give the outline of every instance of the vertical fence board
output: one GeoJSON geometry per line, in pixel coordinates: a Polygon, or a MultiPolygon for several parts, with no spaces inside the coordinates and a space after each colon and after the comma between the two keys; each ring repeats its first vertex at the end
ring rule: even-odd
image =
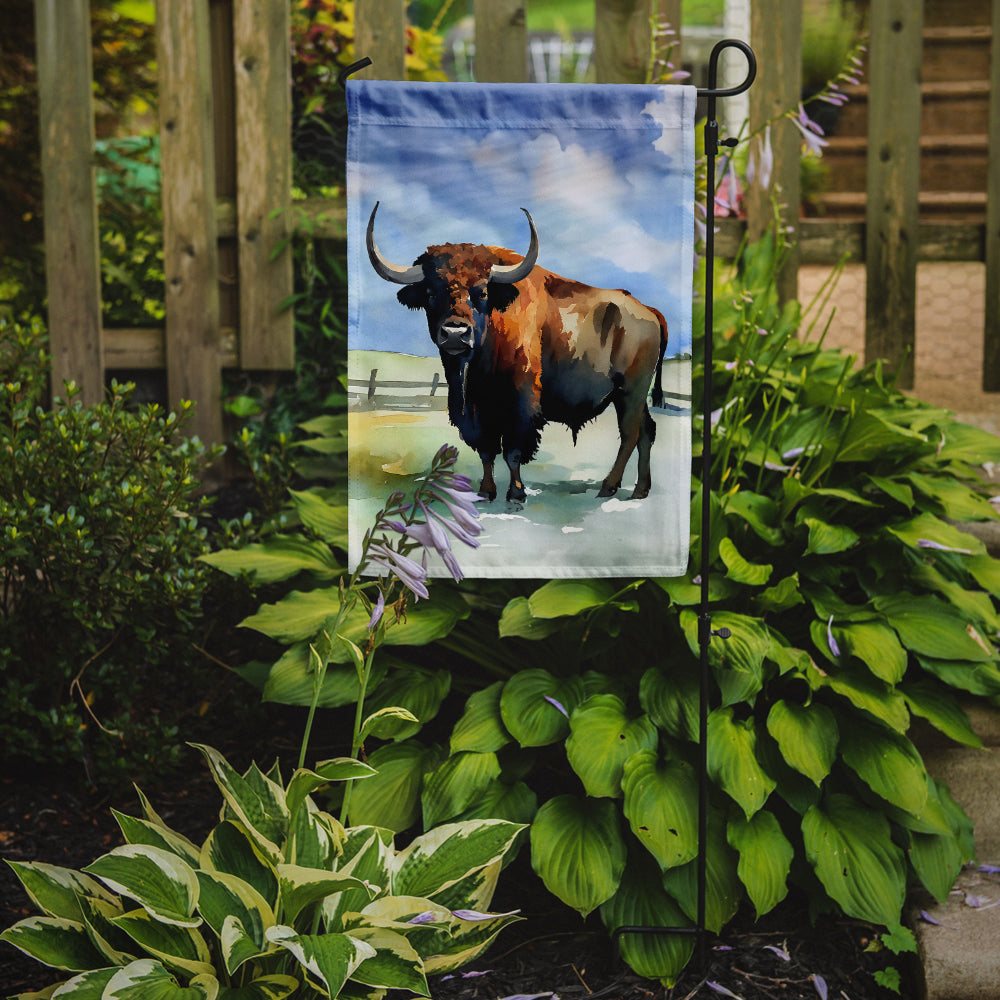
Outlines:
{"type": "MultiPolygon", "coordinates": [[[[796,298],[800,257],[799,238],[800,166],[801,135],[793,123],[779,116],[799,103],[801,95],[801,60],[802,6],[799,0],[759,0],[751,6],[751,39],[759,69],[755,82],[749,92],[750,130],[754,132],[776,117],[771,129],[774,165],[768,188],[763,188],[757,178],[747,194],[748,233],[751,239],[759,239],[774,220],[774,201],[779,205],[781,225],[794,228],[794,243],[777,278],[779,298],[784,301],[796,298]]],[[[729,122],[729,131],[735,134],[740,122],[729,122]]]]}
{"type": "Polygon", "coordinates": [[[527,39],[524,0],[475,0],[474,7],[475,29],[475,79],[480,82],[524,82],[527,78],[527,64],[526,45],[527,39]]]}
{"type": "Polygon", "coordinates": [[[42,167],[44,184],[44,221],[50,350],[52,355],[52,391],[61,396],[64,381],[73,380],[80,386],[82,402],[94,405],[103,398],[103,359],[101,339],[100,277],[94,160],[94,134],[92,96],[91,38],[88,0],[35,0],[42,167]]]}
{"type": "Polygon", "coordinates": [[[184,398],[198,402],[191,430],[204,441],[215,443],[222,441],[219,339],[218,265],[208,0],[161,0],[157,5],[157,56],[159,71],[160,128],[164,231],[164,265],[166,281],[166,341],[168,396],[171,405],[184,398]]]}
{"type": "Polygon", "coordinates": [[[922,29],[924,3],[911,0],[871,0],[870,19],[868,152],[867,157],[866,266],[867,270],[865,360],[886,359],[893,370],[900,367],[900,388],[912,388],[915,368],[916,271],[918,237],[922,29]]]}
{"type": "Polygon", "coordinates": [[[361,72],[370,79],[401,80],[406,79],[405,62],[405,0],[363,0],[355,5],[355,52],[358,59],[367,56],[372,59],[373,65],[361,72]]]}
{"type": "Polygon", "coordinates": [[[682,37],[682,0],[654,0],[655,9],[652,13],[657,23],[657,28],[668,26],[675,34],[667,36],[661,34],[655,55],[657,59],[666,58],[669,50],[669,60],[675,70],[680,71],[682,67],[683,56],[682,37]]]}
{"type": "Polygon", "coordinates": [[[654,13],[656,0],[595,0],[594,62],[597,83],[646,83],[649,68],[651,43],[651,29],[650,20],[654,13]]]}
{"type": "Polygon", "coordinates": [[[1000,391],[1000,0],[993,0],[992,17],[991,70],[989,122],[986,234],[985,258],[986,262],[986,288],[983,369],[983,390],[991,392],[1000,391]]]}
{"type": "Polygon", "coordinates": [[[236,92],[237,206],[240,290],[239,345],[241,367],[248,369],[294,369],[293,313],[281,305],[291,295],[293,279],[288,208],[291,200],[290,77],[290,9],[287,0],[247,0],[234,4],[233,37],[236,92]]]}

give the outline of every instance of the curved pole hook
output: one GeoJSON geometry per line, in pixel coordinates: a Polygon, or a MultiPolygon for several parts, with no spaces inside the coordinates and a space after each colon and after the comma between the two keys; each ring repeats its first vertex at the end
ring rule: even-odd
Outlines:
{"type": "Polygon", "coordinates": [[[366,56],[361,59],[342,68],[338,74],[337,78],[337,82],[341,89],[346,89],[346,81],[348,77],[362,69],[372,64],[372,59],[366,56]]]}
{"type": "Polygon", "coordinates": [[[698,89],[698,95],[711,98],[735,96],[744,92],[749,89],[756,77],[757,69],[756,57],[750,45],[740,39],[723,39],[715,44],[710,55],[709,64],[709,87],[698,89]],[[747,75],[742,83],[734,87],[721,89],[717,87],[718,66],[719,57],[726,48],[736,48],[743,52],[749,65],[747,75]]]}

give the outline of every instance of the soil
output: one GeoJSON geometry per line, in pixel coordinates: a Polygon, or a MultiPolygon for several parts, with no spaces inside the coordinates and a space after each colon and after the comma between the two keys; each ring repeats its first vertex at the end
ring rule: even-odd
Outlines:
{"type": "MultiPolygon", "coordinates": [[[[446,978],[431,977],[434,1000],[494,1000],[511,997],[635,1000],[685,1000],[734,996],[748,1000],[766,1000],[827,997],[842,1000],[886,1000],[893,995],[877,985],[873,974],[891,964],[902,972],[901,996],[917,996],[908,967],[884,951],[866,950],[875,939],[873,928],[855,921],[826,917],[811,926],[803,899],[788,900],[757,924],[749,913],[740,913],[720,937],[706,936],[703,970],[695,958],[672,990],[634,975],[617,957],[595,914],[585,922],[547,893],[523,856],[503,873],[493,907],[499,911],[519,908],[526,919],[502,932],[490,950],[469,968],[446,978]]],[[[36,860],[78,869],[123,841],[110,808],[140,814],[134,791],[106,795],[58,776],[6,776],[0,780],[0,859],[36,860]]],[[[192,750],[192,766],[148,793],[153,805],[167,823],[198,842],[216,821],[220,799],[206,768],[192,750]]],[[[40,989],[65,977],[0,943],[0,995],[40,989]]],[[[5,927],[35,912],[10,869],[0,865],[0,927],[5,927]]],[[[255,730],[256,746],[293,748],[292,721],[281,715],[269,720],[267,733],[255,730]]],[[[249,761],[252,752],[251,733],[236,739],[218,739],[219,748],[237,765],[249,761]]]]}

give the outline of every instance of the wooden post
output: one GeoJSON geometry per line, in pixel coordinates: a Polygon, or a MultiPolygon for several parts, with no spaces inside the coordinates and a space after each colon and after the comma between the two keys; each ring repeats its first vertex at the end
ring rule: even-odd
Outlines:
{"type": "Polygon", "coordinates": [[[405,59],[405,0],[364,0],[355,4],[355,52],[358,59],[368,55],[374,64],[361,72],[370,79],[397,80],[406,80],[405,59]]]}
{"type": "Polygon", "coordinates": [[[220,379],[218,265],[208,0],[160,0],[157,6],[156,32],[159,81],[162,195],[164,222],[164,265],[166,281],[166,347],[168,398],[171,404],[186,398],[197,404],[191,431],[209,444],[223,441],[220,379]]]}
{"type": "Polygon", "coordinates": [[[239,342],[241,368],[250,369],[294,369],[294,328],[292,311],[282,305],[294,291],[288,208],[291,201],[292,156],[291,151],[290,7],[287,0],[244,0],[233,5],[234,63],[236,87],[237,213],[240,289],[239,342]],[[285,247],[275,255],[276,248],[283,243],[285,247]]]}
{"type": "Polygon", "coordinates": [[[93,154],[94,146],[91,40],[88,0],[35,0],[42,167],[44,184],[44,221],[49,337],[52,360],[51,383],[53,395],[63,396],[63,381],[75,381],[81,390],[80,400],[89,406],[103,399],[104,390],[96,184],[93,154]]]}
{"type": "Polygon", "coordinates": [[[986,275],[983,371],[983,390],[990,392],[1000,391],[1000,0],[993,0],[992,13],[991,70],[989,122],[986,233],[985,246],[986,275]]]}
{"type": "Polygon", "coordinates": [[[474,7],[475,31],[475,52],[474,75],[477,82],[524,82],[527,78],[526,31],[525,8],[524,0],[475,0],[474,7]]]}
{"type": "Polygon", "coordinates": [[[866,268],[867,274],[865,360],[885,359],[893,370],[900,369],[899,387],[912,388],[915,368],[916,270],[918,243],[918,200],[920,148],[921,76],[923,3],[910,0],[871,0],[870,19],[868,151],[867,157],[866,268]]]}
{"type": "MultiPolygon", "coordinates": [[[[759,0],[751,6],[751,38],[759,69],[755,84],[749,91],[750,132],[754,133],[768,122],[797,107],[801,99],[801,60],[802,8],[800,0],[759,0]]],[[[761,187],[759,176],[747,193],[748,236],[752,241],[761,238],[775,219],[774,204],[778,205],[779,226],[793,229],[791,237],[794,242],[777,277],[778,294],[782,302],[798,297],[799,244],[800,164],[802,137],[796,126],[786,118],[778,117],[770,127],[774,166],[767,188],[761,187]]],[[[727,131],[734,135],[740,123],[731,122],[727,131]]]]}
{"type": "Polygon", "coordinates": [[[649,74],[652,43],[651,19],[654,15],[657,0],[595,0],[595,40],[594,59],[597,83],[646,83],[649,74]]]}

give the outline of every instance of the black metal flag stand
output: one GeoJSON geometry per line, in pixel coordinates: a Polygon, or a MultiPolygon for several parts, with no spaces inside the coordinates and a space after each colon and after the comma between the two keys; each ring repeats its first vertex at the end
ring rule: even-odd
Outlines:
{"type": "MultiPolygon", "coordinates": [[[[706,926],[708,778],[707,771],[707,725],[710,675],[709,666],[709,648],[712,637],[728,638],[729,629],[712,630],[709,606],[709,544],[711,509],[709,483],[711,472],[711,422],[712,380],[715,199],[715,164],[721,146],[736,146],[737,138],[719,139],[719,125],[716,119],[716,102],[718,98],[736,96],[748,90],[756,76],[756,58],[750,46],[741,40],[723,39],[715,45],[710,56],[708,71],[708,88],[698,89],[698,96],[707,98],[707,119],[703,130],[707,170],[705,257],[706,261],[706,290],[705,294],[702,482],[700,585],[700,605],[698,619],[698,636],[700,653],[698,850],[697,865],[697,918],[695,927],[671,927],[639,925],[621,926],[614,931],[613,939],[617,943],[623,934],[694,934],[697,938],[698,961],[702,971],[706,966],[706,926]],[[748,64],[748,71],[743,83],[731,88],[717,88],[718,64],[722,52],[728,48],[736,48],[743,52],[748,64]]],[[[339,71],[338,82],[342,88],[350,75],[371,64],[371,58],[365,57],[339,71]]]]}

